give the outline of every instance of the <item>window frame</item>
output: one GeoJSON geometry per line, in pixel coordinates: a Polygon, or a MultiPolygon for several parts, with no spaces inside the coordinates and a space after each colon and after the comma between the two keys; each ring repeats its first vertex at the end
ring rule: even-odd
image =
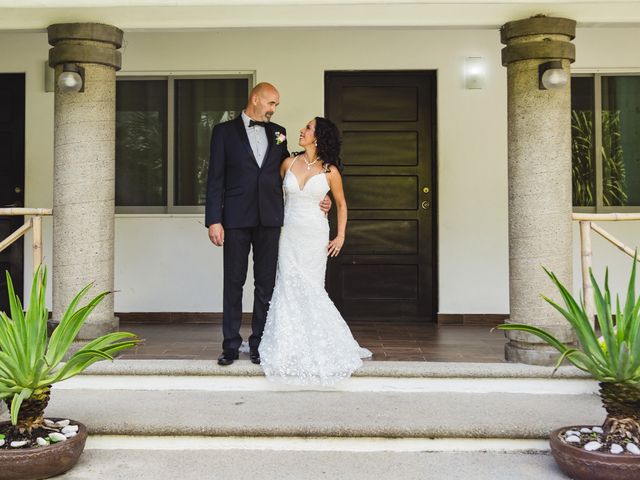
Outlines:
{"type": "Polygon", "coordinates": [[[227,71],[205,72],[171,72],[118,72],[115,80],[121,79],[129,81],[137,81],[160,80],[167,81],[167,135],[165,146],[167,150],[166,200],[166,206],[121,206],[115,205],[115,214],[120,215],[151,215],[155,216],[168,215],[183,215],[204,214],[205,205],[174,205],[175,197],[175,169],[176,165],[175,150],[175,80],[238,79],[247,80],[247,97],[255,85],[256,71],[227,71]]]}
{"type": "Polygon", "coordinates": [[[640,68],[622,69],[572,69],[571,77],[589,77],[594,79],[594,121],[595,143],[595,184],[596,194],[594,207],[580,206],[571,206],[574,213],[636,213],[640,212],[640,205],[634,206],[605,206],[603,202],[603,174],[602,151],[602,77],[609,77],[634,76],[640,76],[640,68]]]}

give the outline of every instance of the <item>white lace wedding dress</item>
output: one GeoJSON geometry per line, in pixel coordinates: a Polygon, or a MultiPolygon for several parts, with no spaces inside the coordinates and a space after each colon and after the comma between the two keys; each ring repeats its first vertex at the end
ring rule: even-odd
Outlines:
{"type": "Polygon", "coordinates": [[[348,376],[363,364],[361,358],[371,357],[371,351],[360,347],[353,337],[347,325],[326,292],[324,285],[329,237],[329,224],[318,205],[329,190],[327,175],[323,173],[310,177],[301,188],[295,175],[289,169],[283,180],[285,199],[284,224],[281,231],[276,281],[263,335],[259,348],[262,366],[267,378],[298,385],[331,385],[348,376]]]}

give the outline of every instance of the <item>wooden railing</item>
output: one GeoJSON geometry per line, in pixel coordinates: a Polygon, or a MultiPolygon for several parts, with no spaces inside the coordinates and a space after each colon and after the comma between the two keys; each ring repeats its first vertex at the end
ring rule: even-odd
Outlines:
{"type": "Polygon", "coordinates": [[[33,271],[35,272],[42,262],[42,216],[52,216],[52,209],[34,208],[0,208],[0,217],[5,216],[23,216],[27,217],[23,225],[6,238],[0,241],[0,252],[7,248],[13,243],[23,236],[29,229],[33,229],[32,243],[33,259],[33,271]]]}
{"type": "Polygon", "coordinates": [[[624,244],[593,221],[635,221],[640,220],[640,213],[614,213],[602,214],[580,213],[573,213],[573,220],[578,221],[580,226],[582,281],[585,306],[589,318],[594,319],[595,309],[593,301],[593,288],[590,280],[589,273],[592,263],[591,230],[595,232],[611,243],[619,249],[633,258],[636,252],[624,244]]]}

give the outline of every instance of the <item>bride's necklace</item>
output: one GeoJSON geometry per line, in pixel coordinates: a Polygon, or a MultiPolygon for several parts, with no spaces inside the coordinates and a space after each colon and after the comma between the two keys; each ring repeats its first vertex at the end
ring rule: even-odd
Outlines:
{"type": "Polygon", "coordinates": [[[303,160],[307,167],[307,170],[311,170],[311,167],[318,161],[319,157],[316,157],[315,160],[311,161],[309,161],[309,160],[306,153],[303,156],[303,160]]]}

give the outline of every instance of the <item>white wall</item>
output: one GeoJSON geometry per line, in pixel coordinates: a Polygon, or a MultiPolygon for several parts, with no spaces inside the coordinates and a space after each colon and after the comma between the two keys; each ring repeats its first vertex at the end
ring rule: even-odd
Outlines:
{"type": "MultiPolygon", "coordinates": [[[[506,312],[508,303],[506,148],[506,74],[500,63],[499,32],[488,30],[467,31],[437,30],[336,30],[240,31],[185,33],[131,33],[126,35],[123,71],[174,71],[255,70],[259,81],[269,81],[277,85],[281,93],[281,104],[275,120],[292,131],[302,127],[308,119],[324,112],[324,70],[408,69],[438,70],[438,167],[440,312],[506,312]],[[465,56],[481,56],[486,58],[489,69],[486,89],[478,91],[465,90],[462,85],[462,65],[465,56]]],[[[174,295],[174,310],[221,310],[220,285],[184,283],[174,295]]],[[[117,310],[156,310],[156,293],[148,290],[142,299],[120,293],[117,300],[117,310]]],[[[197,248],[184,260],[192,264],[209,258],[216,273],[221,269],[221,251],[209,246],[209,257],[197,248]]],[[[142,277],[144,271],[118,264],[117,285],[127,285],[142,277]]],[[[137,247],[130,239],[121,240],[124,217],[117,222],[118,248],[116,256],[119,262],[123,249],[137,247]]],[[[173,217],[165,229],[178,242],[183,236],[173,217]]],[[[251,310],[251,297],[249,293],[245,298],[245,310],[251,310]]],[[[176,265],[177,271],[190,272],[176,265]]],[[[151,222],[137,217],[136,222],[151,222]]]]}
{"type": "MultiPolygon", "coordinates": [[[[123,50],[123,72],[178,72],[255,71],[257,81],[272,81],[281,91],[281,105],[274,120],[295,132],[311,117],[324,113],[324,70],[438,70],[438,112],[437,121],[439,312],[444,313],[508,313],[507,160],[506,69],[501,65],[499,35],[496,30],[351,29],[283,30],[240,30],[185,32],[126,32],[123,50]],[[489,71],[483,90],[464,90],[462,68],[466,56],[484,56],[489,71]]],[[[209,244],[200,216],[188,215],[116,216],[116,311],[222,311],[222,251],[209,244]]],[[[46,59],[48,47],[45,34],[23,33],[0,33],[0,44],[12,47],[0,50],[0,72],[27,71],[27,205],[46,207],[52,203],[53,95],[42,92],[42,62],[46,59]]],[[[575,67],[625,67],[640,66],[637,50],[632,49],[640,29],[579,29],[576,42],[578,57],[575,67]]],[[[595,242],[596,267],[607,264],[627,270],[629,263],[618,251],[595,242]]],[[[612,227],[626,241],[636,245],[640,224],[612,227]]],[[[45,256],[51,258],[51,222],[46,223],[45,256]]],[[[251,310],[250,286],[245,297],[245,310],[251,310]]],[[[575,270],[575,284],[579,285],[579,270],[575,270]]],[[[25,268],[32,268],[29,257],[25,268]]]]}

